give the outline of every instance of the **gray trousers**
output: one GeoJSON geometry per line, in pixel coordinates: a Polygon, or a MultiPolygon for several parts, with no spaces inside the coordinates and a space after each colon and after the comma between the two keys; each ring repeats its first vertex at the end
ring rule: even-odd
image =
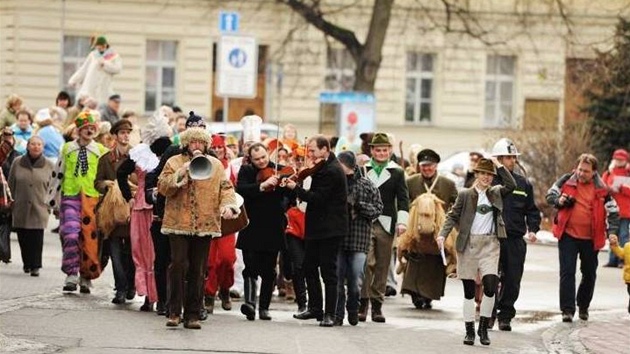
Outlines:
{"type": "Polygon", "coordinates": [[[392,249],[394,237],[384,230],[380,223],[375,222],[372,227],[372,234],[367,259],[365,273],[365,279],[362,286],[361,293],[361,298],[367,298],[374,299],[380,302],[384,302],[384,297],[392,254],[392,249]]]}

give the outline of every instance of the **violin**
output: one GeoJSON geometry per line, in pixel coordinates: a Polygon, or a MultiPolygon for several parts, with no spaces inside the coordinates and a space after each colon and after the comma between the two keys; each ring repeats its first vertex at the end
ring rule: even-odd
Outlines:
{"type": "MultiPolygon", "coordinates": [[[[273,176],[277,176],[278,179],[282,181],[295,175],[296,175],[296,171],[293,167],[289,166],[282,167],[277,170],[274,167],[268,167],[261,169],[258,173],[256,178],[258,183],[261,183],[273,176]]],[[[264,189],[265,192],[269,192],[274,190],[276,186],[270,186],[264,189]]]]}

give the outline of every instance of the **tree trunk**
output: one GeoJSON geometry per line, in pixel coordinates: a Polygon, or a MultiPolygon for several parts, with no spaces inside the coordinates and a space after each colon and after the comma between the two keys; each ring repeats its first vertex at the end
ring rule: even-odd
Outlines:
{"type": "MultiPolygon", "coordinates": [[[[390,20],[394,0],[375,0],[367,37],[365,43],[358,53],[358,57],[354,57],[356,66],[354,90],[362,92],[374,92],[377,76],[382,59],[382,50],[390,20]]],[[[352,53],[351,47],[347,49],[352,53]]]]}

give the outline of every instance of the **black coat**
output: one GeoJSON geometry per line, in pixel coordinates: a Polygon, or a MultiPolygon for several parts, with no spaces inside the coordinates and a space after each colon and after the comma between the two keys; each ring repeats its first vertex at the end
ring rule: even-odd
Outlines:
{"type": "MultiPolygon", "coordinates": [[[[238,176],[236,190],[244,199],[244,203],[247,214],[249,218],[249,223],[247,227],[239,232],[236,248],[246,250],[264,252],[277,252],[284,247],[284,232],[287,223],[285,213],[285,195],[293,194],[285,188],[277,188],[273,191],[265,192],[260,191],[260,184],[257,180],[258,170],[253,164],[241,166],[238,176]]],[[[275,164],[271,163],[268,165],[273,168],[275,164]]]]}
{"type": "Polygon", "coordinates": [[[348,193],[346,176],[340,164],[332,152],[329,157],[321,169],[312,176],[311,188],[307,191],[300,187],[296,189],[298,198],[308,203],[305,218],[305,240],[313,240],[337,237],[346,237],[349,231],[349,227],[347,203],[348,193]]]}

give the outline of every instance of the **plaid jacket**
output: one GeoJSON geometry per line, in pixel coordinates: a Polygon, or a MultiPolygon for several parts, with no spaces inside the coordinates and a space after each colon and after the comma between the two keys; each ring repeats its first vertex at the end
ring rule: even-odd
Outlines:
{"type": "Polygon", "coordinates": [[[361,252],[368,253],[373,221],[382,213],[383,207],[379,191],[370,180],[360,174],[358,170],[352,175],[348,176],[348,198],[349,232],[348,236],[343,239],[341,250],[346,251],[361,252]]]}

